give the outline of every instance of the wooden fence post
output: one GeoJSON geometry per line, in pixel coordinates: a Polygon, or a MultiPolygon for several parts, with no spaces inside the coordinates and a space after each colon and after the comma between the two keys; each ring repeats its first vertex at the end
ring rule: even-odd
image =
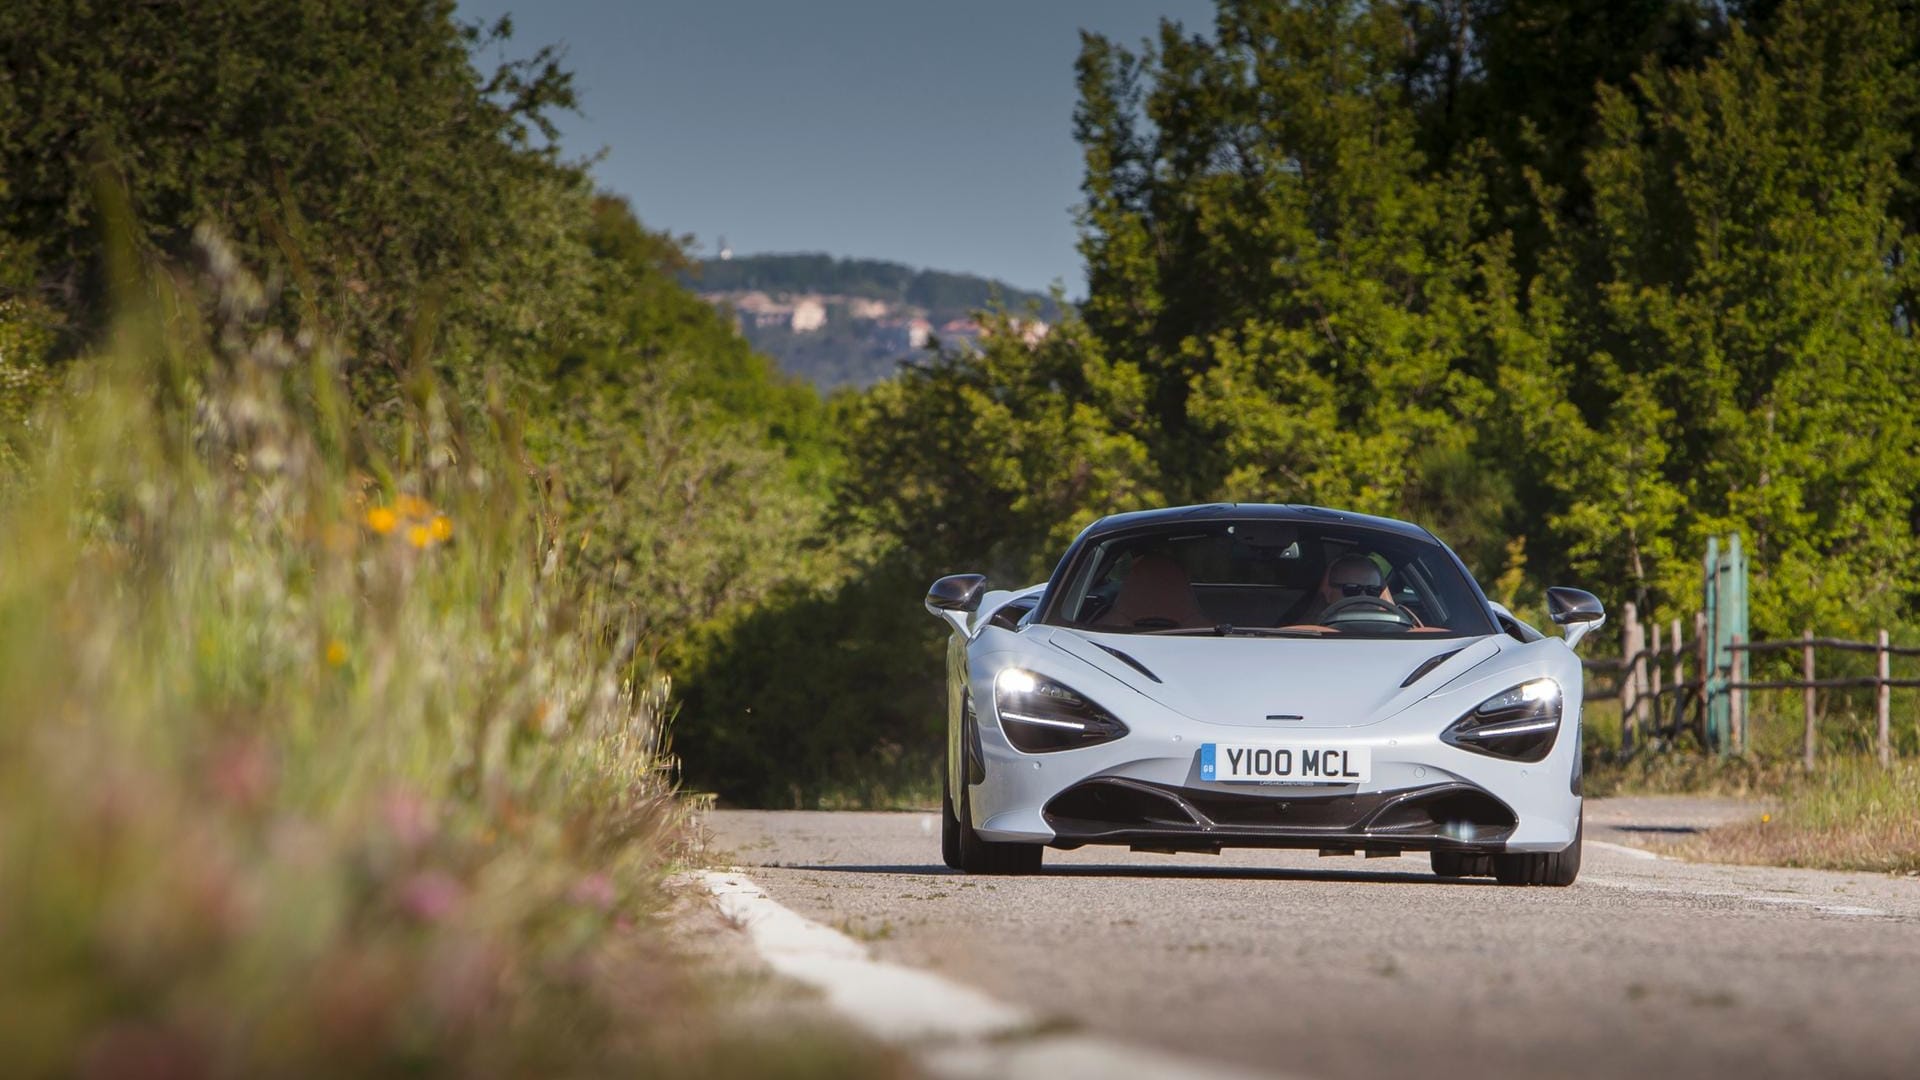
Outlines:
{"type": "Polygon", "coordinates": [[[1743,635],[1734,633],[1730,640],[1733,649],[1730,653],[1729,682],[1730,747],[1744,753],[1746,746],[1745,694],[1739,683],[1743,681],[1741,673],[1742,661],[1745,654],[1740,647],[1744,644],[1743,635]]]}
{"type": "Polygon", "coordinates": [[[1877,746],[1880,765],[1884,768],[1891,767],[1890,720],[1890,667],[1889,632],[1883,628],[1878,632],[1876,702],[1878,737],[1877,746]]]}
{"type": "Polygon", "coordinates": [[[1642,661],[1640,636],[1642,629],[1638,621],[1635,602],[1629,601],[1624,604],[1623,621],[1622,655],[1626,662],[1622,668],[1619,694],[1621,707],[1621,748],[1623,752],[1632,750],[1636,741],[1637,727],[1636,713],[1639,706],[1640,690],[1638,675],[1642,661]]]}
{"type": "Polygon", "coordinates": [[[1671,675],[1674,700],[1673,727],[1677,736],[1685,715],[1685,667],[1684,644],[1680,619],[1674,616],[1670,623],[1670,644],[1673,664],[1671,675]]]}
{"type": "Polygon", "coordinates": [[[1655,732],[1659,731],[1660,707],[1660,699],[1663,688],[1663,652],[1662,627],[1654,621],[1651,634],[1652,643],[1649,659],[1649,666],[1651,674],[1651,701],[1650,712],[1655,732]]]}
{"type": "Polygon", "coordinates": [[[1710,714],[1708,706],[1710,684],[1715,671],[1712,643],[1709,639],[1706,611],[1702,610],[1696,613],[1695,623],[1696,649],[1701,686],[1699,696],[1699,718],[1701,746],[1724,754],[1725,747],[1713,747],[1710,714]]]}
{"type": "Polygon", "coordinates": [[[1803,632],[1803,677],[1807,684],[1804,688],[1804,733],[1803,766],[1808,771],[1813,770],[1816,752],[1815,733],[1815,688],[1811,685],[1815,676],[1815,662],[1812,630],[1806,628],[1803,632]]]}
{"type": "Polygon", "coordinates": [[[1643,730],[1641,715],[1648,713],[1657,707],[1657,701],[1649,697],[1649,667],[1658,661],[1651,661],[1647,649],[1647,636],[1646,625],[1643,621],[1638,624],[1636,631],[1636,640],[1641,646],[1640,650],[1641,655],[1635,666],[1636,696],[1640,701],[1640,705],[1636,712],[1636,735],[1642,734],[1643,730]]]}

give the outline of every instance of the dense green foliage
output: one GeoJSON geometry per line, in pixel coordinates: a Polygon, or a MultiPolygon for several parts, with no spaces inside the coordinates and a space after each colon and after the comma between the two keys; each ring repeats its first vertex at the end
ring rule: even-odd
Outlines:
{"type": "Polygon", "coordinates": [[[108,305],[108,270],[99,241],[102,185],[125,191],[137,253],[167,262],[187,260],[195,227],[216,222],[244,264],[266,267],[267,316],[284,330],[319,326],[339,341],[353,396],[368,414],[392,418],[419,407],[415,383],[437,373],[467,405],[482,403],[490,377],[524,414],[529,460],[581,540],[583,562],[659,643],[811,569],[782,548],[821,516],[832,454],[819,397],[751,351],[724,320],[674,280],[689,264],[678,242],[641,227],[621,200],[594,197],[583,169],[560,160],[544,138],[552,110],[573,105],[571,82],[547,50],[482,75],[468,58],[511,28],[461,28],[447,0],[269,5],[233,0],[196,5],[191,18],[147,5],[73,5],[35,0],[0,10],[0,43],[11,76],[0,83],[0,240],[8,257],[0,286],[0,398],[17,415],[45,381],[44,369],[98,339],[108,305]]]}
{"type": "Polygon", "coordinates": [[[84,343],[103,302],[97,190],[103,171],[127,186],[142,249],[179,257],[200,220],[221,220],[247,261],[269,263],[287,277],[287,304],[325,318],[351,344],[350,364],[404,365],[410,341],[436,317],[453,327],[504,335],[538,332],[565,221],[562,195],[580,177],[533,145],[550,108],[572,104],[571,86],[547,53],[478,79],[467,56],[484,35],[451,27],[451,0],[411,0],[373,5],[344,0],[276,6],[237,0],[196,3],[190,19],[170,5],[23,0],[0,7],[0,146],[0,229],[34,265],[27,287],[53,306],[70,347],[84,343]]]}
{"type": "Polygon", "coordinates": [[[815,533],[835,459],[818,396],[775,375],[708,306],[673,282],[683,253],[526,136],[566,94],[565,77],[542,61],[482,77],[449,4],[76,4],[29,1],[0,10],[0,719],[0,1055],[21,1075],[863,1075],[888,1069],[828,1034],[750,1027],[658,931],[688,812],[663,741],[673,696],[653,653],[812,570],[794,539],[815,533]]]}

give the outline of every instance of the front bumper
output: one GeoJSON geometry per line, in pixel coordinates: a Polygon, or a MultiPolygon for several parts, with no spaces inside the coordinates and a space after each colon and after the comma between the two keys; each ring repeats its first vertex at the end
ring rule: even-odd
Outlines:
{"type": "Polygon", "coordinates": [[[1211,851],[1231,845],[1380,851],[1441,850],[1481,853],[1559,852],[1575,840],[1582,802],[1575,779],[1580,755],[1580,670],[1578,660],[1555,639],[1509,650],[1522,659],[1473,668],[1409,706],[1364,724],[1336,725],[1283,720],[1236,722],[1197,719],[1172,710],[1119,677],[1062,653],[984,649],[968,654],[967,688],[975,707],[963,727],[965,771],[954,783],[969,782],[970,823],[984,840],[1070,846],[1114,844],[1171,850],[1211,851]],[[995,677],[1013,663],[1086,693],[1126,724],[1130,733],[1111,742],[1050,753],[1024,753],[1009,742],[993,710],[995,677]],[[1548,755],[1537,763],[1505,759],[1447,744],[1440,734],[1468,710],[1510,687],[1544,675],[1560,682],[1564,696],[1562,727],[1548,755]],[[1370,779],[1357,785],[1232,783],[1203,779],[1197,755],[1206,742],[1366,750],[1372,762],[1370,779]]]}
{"type": "Polygon", "coordinates": [[[1166,851],[1217,851],[1226,846],[1389,852],[1412,850],[1448,850],[1488,854],[1503,852],[1519,820],[1511,808],[1484,790],[1463,782],[1441,782],[1397,791],[1301,796],[1255,794],[1158,784],[1105,775],[1076,784],[1049,800],[1042,814],[1054,835],[1052,846],[1070,848],[1088,844],[1121,844],[1166,851]]]}
{"type": "Polygon", "coordinates": [[[1578,720],[1570,719],[1547,759],[1532,763],[1505,760],[1445,745],[1436,734],[1455,705],[1362,728],[1251,729],[1199,724],[1136,700],[1125,717],[1133,733],[1110,743],[1057,753],[1029,754],[1014,748],[991,719],[970,726],[968,757],[972,823],[984,839],[1075,847],[1090,844],[1116,844],[1168,850],[1210,851],[1237,846],[1389,851],[1450,850],[1478,853],[1556,852],[1574,840],[1582,801],[1571,782],[1579,759],[1578,720]],[[1206,739],[1334,748],[1367,746],[1373,759],[1372,780],[1357,786],[1235,784],[1202,780],[1196,753],[1206,739]]]}

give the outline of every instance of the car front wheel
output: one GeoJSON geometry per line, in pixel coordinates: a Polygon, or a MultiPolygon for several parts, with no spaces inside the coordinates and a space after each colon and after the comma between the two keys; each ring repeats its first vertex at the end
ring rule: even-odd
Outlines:
{"type": "Polygon", "coordinates": [[[943,772],[942,825],[942,845],[943,859],[949,867],[971,874],[1016,875],[1038,873],[1042,862],[1043,845],[988,841],[978,836],[972,827],[967,784],[963,785],[956,800],[951,783],[952,768],[944,768],[943,772]]]}
{"type": "Polygon", "coordinates": [[[1502,885],[1566,887],[1574,882],[1580,871],[1583,830],[1582,820],[1570,845],[1562,851],[1553,853],[1501,855],[1494,857],[1494,876],[1502,885]]]}
{"type": "Polygon", "coordinates": [[[1432,868],[1435,874],[1445,877],[1493,876],[1494,872],[1491,856],[1452,851],[1437,850],[1430,853],[1432,868]]]}

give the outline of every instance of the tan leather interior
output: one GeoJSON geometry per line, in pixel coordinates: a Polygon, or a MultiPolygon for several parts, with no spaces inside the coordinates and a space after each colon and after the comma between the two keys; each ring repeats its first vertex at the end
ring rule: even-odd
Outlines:
{"type": "Polygon", "coordinates": [[[1144,555],[1135,559],[1122,583],[1113,607],[1098,620],[1098,625],[1132,627],[1141,619],[1168,619],[1175,628],[1201,627],[1211,625],[1198,603],[1185,570],[1176,561],[1161,555],[1144,555]]]}

